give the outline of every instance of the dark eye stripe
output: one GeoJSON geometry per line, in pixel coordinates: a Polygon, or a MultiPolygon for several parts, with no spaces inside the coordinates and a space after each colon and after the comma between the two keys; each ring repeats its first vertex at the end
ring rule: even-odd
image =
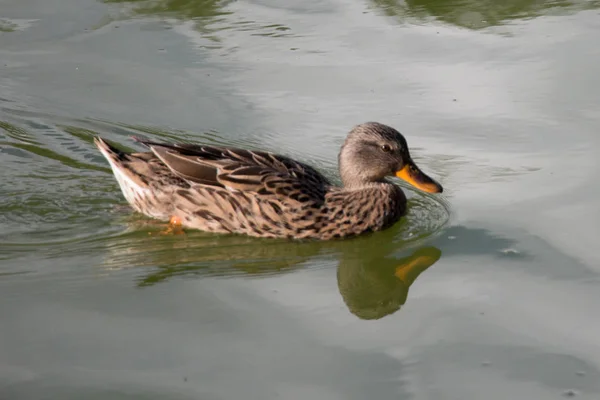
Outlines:
{"type": "Polygon", "coordinates": [[[390,152],[392,152],[398,150],[388,144],[381,144],[380,142],[364,141],[363,140],[362,144],[373,147],[378,148],[376,149],[381,150],[383,145],[389,146],[390,148],[390,152]]]}

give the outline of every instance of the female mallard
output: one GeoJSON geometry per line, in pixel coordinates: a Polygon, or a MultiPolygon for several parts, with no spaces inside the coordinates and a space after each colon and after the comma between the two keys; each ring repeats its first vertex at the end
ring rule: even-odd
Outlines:
{"type": "Polygon", "coordinates": [[[381,123],[369,122],[354,127],[349,133],[339,153],[339,167],[343,187],[335,187],[322,175],[310,166],[283,156],[265,152],[204,145],[158,143],[136,139],[152,151],[141,153],[125,153],[113,147],[100,138],[95,138],[95,143],[109,163],[125,197],[135,210],[148,216],[179,226],[217,233],[236,233],[259,237],[309,238],[325,240],[353,236],[368,232],[383,230],[398,221],[406,212],[406,198],[400,187],[387,180],[388,175],[399,177],[421,190],[432,193],[442,193],[442,186],[422,172],[411,159],[406,141],[398,131],[381,123]]]}

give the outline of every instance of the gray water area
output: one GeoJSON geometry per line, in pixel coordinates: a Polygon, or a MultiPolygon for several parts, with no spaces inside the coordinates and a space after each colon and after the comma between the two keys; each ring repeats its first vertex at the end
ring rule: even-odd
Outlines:
{"type": "Polygon", "coordinates": [[[304,1],[247,0],[217,2],[212,0],[99,1],[95,0],[5,0],[0,3],[0,399],[479,399],[600,399],[600,279],[600,254],[594,250],[600,239],[600,113],[599,48],[600,14],[597,1],[350,0],[304,1]],[[403,133],[419,166],[445,186],[441,197],[408,189],[409,216],[387,231],[352,240],[321,243],[257,239],[192,232],[169,236],[155,235],[161,225],[130,212],[106,163],[91,141],[97,134],[133,149],[132,134],[159,140],[182,140],[270,150],[310,163],[337,180],[337,154],[348,129],[369,119],[392,125],[403,133]]]}

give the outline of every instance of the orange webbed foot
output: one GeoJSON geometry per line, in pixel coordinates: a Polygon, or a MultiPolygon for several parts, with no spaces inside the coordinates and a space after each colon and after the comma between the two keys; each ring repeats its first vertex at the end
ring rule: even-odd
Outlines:
{"type": "MultiPolygon", "coordinates": [[[[171,216],[167,228],[159,232],[158,231],[158,235],[180,235],[185,234],[185,231],[183,230],[181,217],[176,216],[171,216]]],[[[151,231],[148,235],[152,235],[151,231]]]]}

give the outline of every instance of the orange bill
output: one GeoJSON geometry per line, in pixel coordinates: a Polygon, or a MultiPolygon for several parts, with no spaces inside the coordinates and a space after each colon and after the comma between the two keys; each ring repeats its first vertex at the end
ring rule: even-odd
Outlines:
{"type": "Polygon", "coordinates": [[[395,176],[405,181],[415,187],[423,191],[430,193],[442,193],[443,189],[441,185],[420,170],[414,163],[415,162],[410,161],[400,170],[396,171],[395,176]]]}

